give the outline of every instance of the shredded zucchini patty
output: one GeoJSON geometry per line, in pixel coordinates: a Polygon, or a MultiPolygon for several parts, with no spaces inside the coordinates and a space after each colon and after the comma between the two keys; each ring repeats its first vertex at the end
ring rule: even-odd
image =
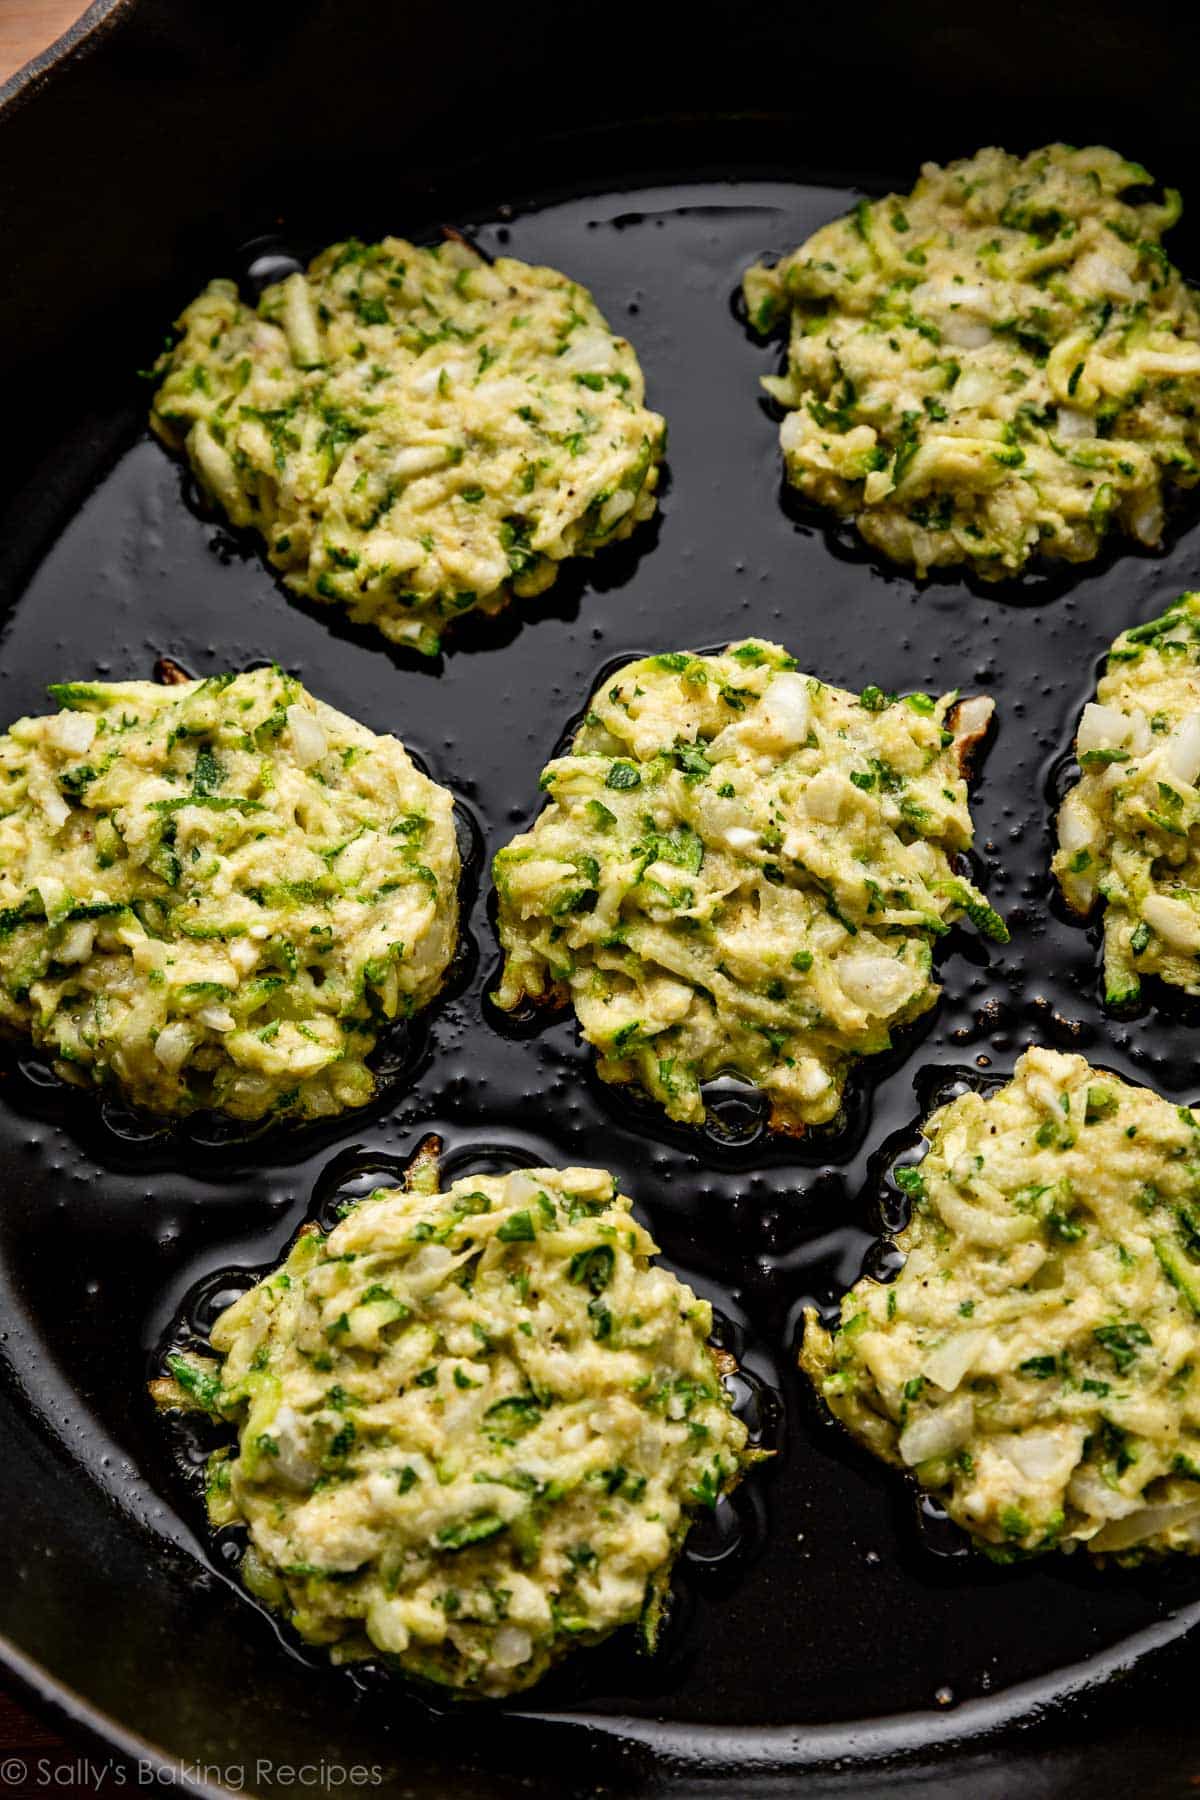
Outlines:
{"type": "Polygon", "coordinates": [[[468,610],[496,613],[511,595],[532,596],[552,585],[564,558],[594,553],[652,515],[665,422],[644,408],[642,372],[629,342],[613,334],[587,291],[561,273],[503,257],[491,266],[459,240],[426,249],[390,237],[379,244],[339,243],[263,294],[255,310],[241,303],[234,283],[217,279],[181,314],[181,341],[161,358],[151,426],[170,447],[185,450],[201,486],[236,526],[255,529],[290,587],[314,600],[331,601],[399,644],[434,654],[445,622],[468,610]]]}
{"type": "Polygon", "coordinates": [[[1095,701],[1084,708],[1075,744],[1082,778],[1066,796],[1058,817],[1059,847],[1052,865],[1069,905],[1082,914],[1104,899],[1105,985],[1109,1004],[1125,1004],[1139,997],[1142,976],[1153,975],[1194,995],[1200,988],[1200,594],[1187,593],[1161,617],[1124,632],[1112,646],[1095,701]]]}
{"type": "Polygon", "coordinates": [[[160,1406],[197,1406],[238,1423],[238,1450],[215,1452],[207,1485],[212,1522],[248,1526],[247,1585],[339,1661],[380,1652],[401,1671],[456,1689],[496,1696],[528,1687],[570,1650],[641,1618],[644,1641],[653,1648],[672,1565],[696,1509],[711,1508],[752,1457],[708,1346],[712,1308],[651,1258],[657,1249],[608,1174],[594,1169],[535,1169],[501,1177],[466,1177],[438,1194],[436,1167],[426,1163],[403,1190],[378,1191],[329,1234],[302,1233],[281,1269],[229,1307],[211,1333],[220,1366],[196,1355],[170,1358],[173,1378],[153,1384],[160,1406]]]}
{"type": "Polygon", "coordinates": [[[891,1029],[930,1008],[939,991],[931,972],[931,942],[964,912],[993,937],[1008,936],[1001,921],[951,861],[973,840],[960,748],[987,728],[992,702],[974,699],[959,710],[959,741],[947,725],[956,696],[895,698],[872,686],[857,697],[797,671],[794,659],[776,645],[749,639],[718,655],[662,654],[629,664],[594,695],[569,753],[551,762],[540,779],[551,800],[540,818],[494,859],[505,970],[494,1001],[501,1008],[570,997],[604,1080],[638,1084],[677,1121],[703,1121],[702,1082],[732,1072],[765,1089],[777,1127],[796,1130],[834,1118],[851,1062],[889,1047],[891,1029]]]}
{"type": "Polygon", "coordinates": [[[211,1107],[248,1121],[276,1112],[318,1117],[367,1102],[375,1086],[365,1061],[386,1021],[414,1013],[435,997],[456,944],[459,862],[450,795],[416,770],[398,740],[381,737],[317,700],[277,668],[169,686],[148,683],[66,684],[49,690],[64,712],[18,721],[0,740],[0,1022],[52,1054],[57,1072],[74,1082],[116,1083],[134,1103],[164,1115],[211,1107]]]}
{"type": "Polygon", "coordinates": [[[899,1168],[895,1176],[912,1199],[912,1221],[896,1240],[907,1260],[890,1286],[864,1277],[843,1298],[839,1327],[831,1334],[808,1312],[801,1362],[834,1414],[876,1455],[907,1468],[985,1548],[1002,1556],[1086,1545],[1092,1553],[1200,1552],[1200,1116],[1092,1068],[1081,1058],[1033,1048],[1020,1058],[1012,1080],[988,1098],[969,1092],[935,1113],[923,1128],[931,1147],[919,1167],[899,1168]]]}
{"type": "Polygon", "coordinates": [[[1181,211],[1175,191],[1158,204],[1136,195],[1151,177],[1107,148],[1052,145],[1021,159],[992,148],[944,168],[927,163],[912,194],[861,203],[772,268],[755,266],[743,281],[751,321],[761,332],[790,317],[788,373],[763,384],[788,411],[780,433],[788,480],[810,499],[851,521],[868,544],[923,576],[931,567],[966,563],[988,580],[1018,573],[1035,553],[1076,562],[1094,558],[1113,522],[1146,546],[1160,543],[1164,480],[1190,487],[1200,475],[1200,303],[1162,251],[1161,239],[1181,211]]]}

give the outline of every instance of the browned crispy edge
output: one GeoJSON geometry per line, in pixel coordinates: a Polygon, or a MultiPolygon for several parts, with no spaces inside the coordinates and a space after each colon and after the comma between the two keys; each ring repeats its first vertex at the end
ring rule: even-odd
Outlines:
{"type": "Polygon", "coordinates": [[[960,729],[960,719],[963,709],[976,700],[987,696],[962,696],[947,712],[947,725],[954,735],[956,756],[960,775],[969,781],[976,772],[975,765],[980,748],[990,733],[995,716],[994,708],[983,726],[970,730],[960,729]]]}

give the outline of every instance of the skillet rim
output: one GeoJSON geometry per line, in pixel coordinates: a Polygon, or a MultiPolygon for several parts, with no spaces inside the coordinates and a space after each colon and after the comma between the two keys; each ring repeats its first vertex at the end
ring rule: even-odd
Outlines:
{"type": "MultiPolygon", "coordinates": [[[[64,1730],[64,1736],[86,1748],[92,1745],[153,1769],[157,1781],[202,1800],[222,1800],[229,1790],[195,1782],[180,1772],[180,1764],[161,1747],[136,1734],[54,1674],[7,1635],[0,1632],[0,1665],[9,1691],[18,1702],[31,1702],[39,1717],[64,1730]]],[[[0,117],[8,116],[54,81],[62,69],[85,56],[137,8],[138,0],[92,0],[80,16],[43,50],[0,85],[0,117]]]]}
{"type": "MultiPolygon", "coordinates": [[[[229,1789],[195,1781],[186,1774],[186,1766],[157,1745],[129,1730],[109,1713],[90,1702],[17,1645],[9,1635],[0,1633],[0,1666],[8,1693],[19,1702],[32,1702],[40,1719],[63,1729],[63,1735],[86,1749],[93,1746],[116,1755],[137,1768],[152,1771],[155,1785],[203,1800],[226,1800],[229,1789]]],[[[116,5],[124,6],[128,0],[115,0],[116,5]]],[[[99,0],[103,6],[111,0],[99,0]]]]}
{"type": "Polygon", "coordinates": [[[15,71],[0,87],[0,114],[14,110],[34,93],[47,85],[61,67],[91,49],[93,39],[97,42],[118,24],[122,17],[136,9],[138,0],[93,0],[84,12],[60,35],[30,61],[15,71]]]}
{"type": "MultiPolygon", "coordinates": [[[[930,1720],[921,1715],[897,1714],[814,1730],[806,1736],[853,1740],[859,1733],[884,1740],[796,1761],[784,1756],[762,1769],[767,1780],[859,1776],[876,1782],[907,1776],[923,1785],[940,1755],[964,1758],[958,1774],[970,1779],[965,1760],[972,1751],[1001,1756],[1013,1774],[1019,1774],[1033,1745],[1022,1746],[1016,1737],[997,1745],[999,1735],[1035,1731],[1045,1711],[1034,1690],[1045,1683],[1029,1682],[1005,1694],[955,1707],[953,1715],[933,1719],[942,1729],[929,1731],[930,1720]],[[1014,1703],[1024,1686],[1031,1692],[1014,1703]]],[[[188,1775],[187,1764],[92,1701],[0,1631],[0,1672],[10,1693],[84,1748],[93,1746],[153,1772],[154,1783],[203,1800],[226,1800],[232,1790],[188,1775]]],[[[47,91],[135,17],[142,0],[93,0],[83,13],[40,53],[0,85],[0,126],[32,98],[47,91]]],[[[1182,1632],[1128,1655],[1130,1639],[1120,1641],[1094,1670],[1088,1660],[1057,1672],[1051,1708],[1084,1709],[1137,1665],[1155,1663],[1187,1634],[1182,1632]]],[[[692,1737],[695,1748],[675,1766],[682,1790],[688,1792],[688,1774],[701,1783],[739,1772],[752,1777],[754,1762],[701,1747],[705,1726],[685,1727],[680,1736],[692,1737]]],[[[550,1715],[562,1724],[583,1725],[629,1743],[653,1741],[653,1734],[627,1729],[643,1721],[566,1714],[550,1715]]],[[[710,1738],[727,1740],[727,1751],[740,1732],[717,1727],[710,1738]]],[[[1048,1758],[1065,1747],[1050,1740],[1039,1748],[1048,1758]]],[[[940,1779],[954,1781],[955,1770],[942,1768],[940,1779]]],[[[759,1730],[746,1732],[761,1739],[773,1734],[759,1730]]]]}

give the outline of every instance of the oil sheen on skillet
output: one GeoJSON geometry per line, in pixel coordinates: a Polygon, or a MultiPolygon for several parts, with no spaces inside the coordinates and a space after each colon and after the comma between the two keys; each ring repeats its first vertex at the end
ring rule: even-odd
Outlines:
{"type": "MultiPolygon", "coordinates": [[[[394,1092],[340,1127],[241,1144],[196,1130],[180,1141],[158,1136],[11,1065],[0,1115],[0,1158],[19,1158],[28,1182],[0,1225],[21,1316],[7,1348],[38,1403],[84,1466],[158,1535],[215,1572],[226,1569],[192,1496],[189,1443],[165,1436],[143,1395],[152,1360],[186,1304],[198,1327],[230,1292],[229,1271],[274,1263],[302,1220],[383,1182],[429,1128],[443,1133],[454,1170],[527,1162],[602,1162],[636,1198],[670,1264],[712,1300],[748,1376],[744,1402],[781,1455],[742,1492],[756,1496],[694,1545],[682,1573],[676,1625],[659,1660],[645,1663],[620,1639],[555,1674],[538,1692],[538,1710],[640,1715],[676,1721],[803,1725],[945,1706],[1059,1672],[1145,1628],[1180,1629],[1200,1599],[1200,1574],[1189,1565],[1105,1576],[1065,1558],[997,1572],[983,1564],[821,1421],[793,1366],[802,1304],[828,1304],[860,1271],[879,1228],[880,1162],[944,1083],[1007,1071],[1026,1040],[1064,1045],[1179,1099],[1194,1099],[1196,1024],[1157,995],[1135,1018],[1106,1017],[1097,994],[1095,937],[1065,918],[1050,893],[1048,825],[1097,657],[1120,629],[1200,582],[1200,538],[1180,526],[1161,557],[1133,554],[983,592],[950,579],[918,586],[837,541],[780,495],[777,431],[756,390],[780,354],[747,335],[730,298],[747,263],[788,249],[854,199],[847,190],[735,181],[574,198],[498,219],[485,210],[460,219],[486,247],[571,270],[638,345],[650,400],[671,422],[661,521],[496,622],[470,621],[440,667],[421,666],[274,588],[255,550],[185,505],[186,477],[141,431],[145,396],[131,385],[127,448],[53,546],[7,624],[0,659],[2,717],[41,708],[43,684],[66,675],[145,676],[164,651],[198,674],[273,658],[375,730],[395,730],[465,802],[489,855],[527,822],[537,774],[606,664],[657,648],[716,645],[753,632],[785,644],[804,666],[843,686],[994,693],[1000,726],[973,795],[982,885],[1014,930],[1004,949],[958,934],[941,963],[942,1004],[850,1091],[847,1128],[801,1142],[766,1140],[755,1105],[729,1094],[717,1131],[676,1131],[593,1080],[568,1018],[539,1030],[506,1028],[481,998],[495,978],[496,947],[478,853],[468,955],[394,1092]]],[[[313,1691],[369,1715],[423,1704],[347,1671],[322,1673],[313,1691]]],[[[217,1590],[213,1616],[270,1644],[274,1630],[250,1602],[217,1590]]],[[[422,220],[365,218],[354,227],[422,235],[422,220]]],[[[1196,266],[1181,229],[1174,246],[1183,267],[1196,266]]]]}

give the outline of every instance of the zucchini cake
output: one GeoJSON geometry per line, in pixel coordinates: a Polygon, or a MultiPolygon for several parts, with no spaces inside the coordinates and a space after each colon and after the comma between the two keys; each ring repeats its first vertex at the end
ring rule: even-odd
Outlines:
{"type": "Polygon", "coordinates": [[[415,1013],[436,996],[456,944],[459,861],[450,794],[417,770],[396,738],[378,735],[315,699],[277,667],[166,686],[142,682],[65,684],[49,690],[61,712],[18,720],[0,740],[0,1024],[49,1054],[58,1073],[74,1083],[116,1084],[135,1105],[166,1116],[212,1107],[244,1121],[285,1114],[317,1118],[368,1102],[376,1085],[366,1060],[386,1022],[415,1013]]]}
{"type": "Polygon", "coordinates": [[[653,1648],[666,1603],[671,1566],[696,1511],[712,1507],[756,1455],[721,1383],[709,1304],[651,1259],[657,1249],[608,1174],[596,1169],[533,1169],[504,1176],[467,1176],[439,1193],[436,1160],[427,1152],[401,1189],[379,1191],[354,1207],[329,1235],[306,1229],[279,1270],[236,1301],[212,1328],[213,1359],[192,1353],[168,1358],[171,1375],[152,1385],[161,1407],[197,1407],[237,1425],[238,1446],[213,1453],[206,1483],[211,1522],[248,1528],[245,1584],[339,1662],[379,1654],[400,1672],[465,1693],[495,1697],[527,1688],[570,1651],[640,1619],[645,1647],[653,1648]]]}
{"type": "Polygon", "coordinates": [[[390,237],[379,244],[339,243],[264,293],[255,308],[242,302],[233,281],[214,280],[179,318],[180,340],[160,360],[150,423],[169,448],[185,451],[199,485],[235,526],[255,530],[288,586],[311,599],[336,604],[398,644],[432,655],[448,622],[471,609],[494,614],[511,596],[534,596],[552,585],[565,558],[592,554],[652,515],[665,422],[645,408],[643,376],[631,344],[611,331],[588,291],[561,273],[505,257],[490,265],[458,238],[427,248],[390,237]]]}
{"type": "Polygon", "coordinates": [[[912,1203],[911,1223],[897,1237],[905,1265],[888,1286],[864,1277],[842,1300],[839,1324],[829,1333],[809,1310],[800,1361],[829,1407],[870,1452],[911,1471],[982,1548],[1001,1559],[1057,1548],[1130,1556],[1200,1547],[1200,1115],[1065,1055],[1035,1047],[1021,1056],[1012,1079],[988,1097],[969,1091],[935,1113],[922,1128],[930,1146],[922,1163],[894,1171],[912,1203]]]}
{"type": "Polygon", "coordinates": [[[1036,553],[1073,562],[1091,560],[1114,524],[1147,547],[1162,540],[1165,486],[1190,487],[1200,474],[1200,301],[1165,256],[1161,239],[1180,214],[1179,195],[1147,198],[1148,173],[1110,150],[1052,145],[1020,159],[993,147],[947,166],[925,165],[913,193],[860,203],[773,267],[754,266],[743,279],[749,318],[760,333],[789,321],[788,371],[763,383],[786,411],[780,433],[788,481],[809,499],[852,523],[868,545],[923,576],[933,567],[964,564],[988,580],[1018,574],[1036,553]]]}
{"type": "Polygon", "coordinates": [[[962,759],[987,728],[992,701],[890,695],[873,686],[855,696],[799,671],[793,658],[776,645],[749,639],[713,656],[674,651],[630,663],[595,692],[568,753],[551,762],[540,779],[550,801],[538,820],[494,859],[504,968],[494,1001],[505,1012],[533,1002],[571,1002],[605,1081],[636,1084],[677,1121],[695,1123],[706,1117],[702,1083],[731,1073],[764,1089],[776,1128],[796,1131],[834,1119],[853,1061],[888,1048],[891,1032],[935,1004],[932,945],[964,913],[993,938],[1006,939],[1005,925],[955,865],[973,841],[962,759]]]}
{"type": "Polygon", "coordinates": [[[1068,904],[1081,915],[1104,901],[1104,962],[1106,1001],[1117,1006],[1138,999],[1143,976],[1152,975],[1193,995],[1200,994],[1200,661],[1200,594],[1186,593],[1160,617],[1121,633],[1109,652],[1095,700],[1084,707],[1075,743],[1082,777],[1064,798],[1058,817],[1058,849],[1052,865],[1068,904]]]}

